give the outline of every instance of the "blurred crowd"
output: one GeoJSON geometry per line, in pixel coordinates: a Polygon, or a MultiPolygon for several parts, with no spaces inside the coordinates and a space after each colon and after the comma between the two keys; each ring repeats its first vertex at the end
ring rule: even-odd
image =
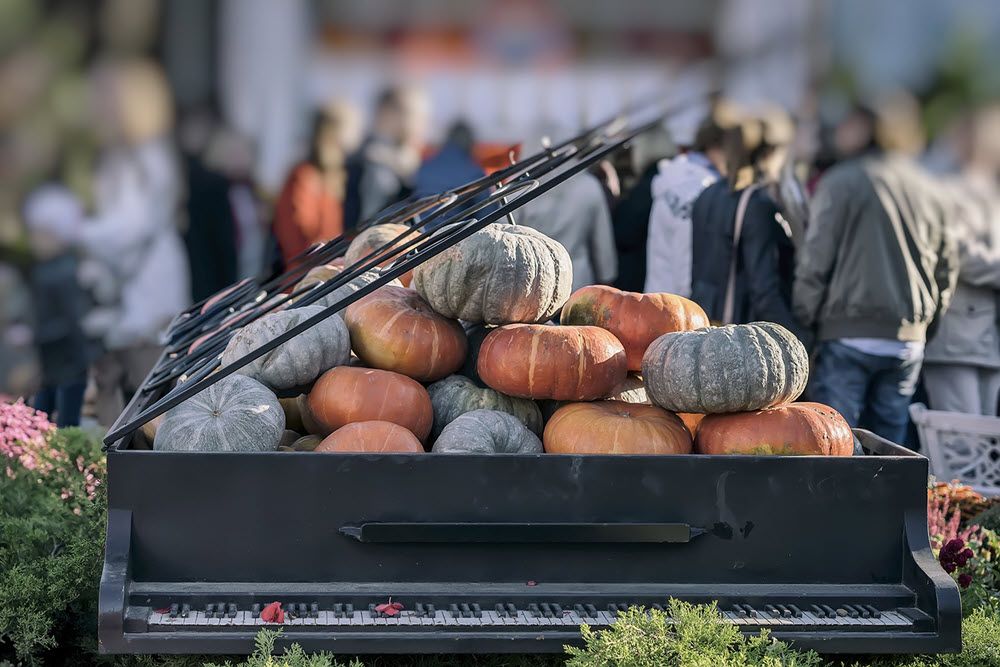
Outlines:
{"type": "MultiPolygon", "coordinates": [[[[918,391],[931,408],[995,416],[1000,390],[1000,339],[997,332],[1000,258],[1000,109],[972,108],[927,147],[917,113],[905,97],[852,107],[818,129],[777,110],[742,109],[716,98],[696,122],[664,124],[636,138],[625,150],[524,206],[516,220],[562,241],[574,262],[574,288],[599,283],[634,291],[675,293],[697,301],[716,324],[775,321],[793,331],[814,354],[808,398],[836,407],[850,422],[901,443],[905,439],[909,405],[918,391]]],[[[109,427],[162,350],[159,336],[175,314],[240,279],[270,275],[312,243],[354,233],[360,223],[407,197],[440,192],[485,175],[471,127],[459,118],[430,148],[425,132],[432,109],[421,90],[389,87],[376,98],[370,119],[342,100],[315,111],[307,150],[277,193],[264,193],[251,179],[255,145],[223,123],[212,108],[190,110],[176,119],[169,85],[157,65],[139,58],[105,61],[91,73],[97,148],[86,194],[70,177],[69,157],[56,154],[46,172],[25,187],[18,201],[19,236],[0,245],[0,271],[3,391],[31,398],[62,425],[78,424],[84,412],[109,427]]],[[[520,142],[522,155],[565,137],[552,127],[520,142]]]]}

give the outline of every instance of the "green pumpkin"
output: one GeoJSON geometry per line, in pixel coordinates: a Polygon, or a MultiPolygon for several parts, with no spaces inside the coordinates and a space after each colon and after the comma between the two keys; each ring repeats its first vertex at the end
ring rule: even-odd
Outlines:
{"type": "Polygon", "coordinates": [[[543,424],[541,412],[537,404],[532,400],[508,396],[490,388],[477,386],[472,380],[460,375],[453,375],[430,385],[427,390],[430,395],[434,416],[431,438],[436,438],[446,426],[463,414],[480,409],[494,410],[510,414],[519,420],[531,431],[538,435],[542,434],[543,424]]]}
{"type": "Polygon", "coordinates": [[[432,448],[434,453],[455,454],[541,454],[544,446],[538,436],[527,428],[519,419],[505,412],[479,409],[462,414],[446,426],[436,440],[432,448]]]}
{"type": "Polygon", "coordinates": [[[256,452],[277,450],[285,431],[285,415],[275,395],[262,384],[244,375],[234,374],[222,379],[167,412],[155,435],[154,450],[184,452],[256,452]]]}
{"type": "Polygon", "coordinates": [[[766,322],[705,328],[692,331],[668,333],[656,339],[644,354],[642,375],[648,396],[654,404],[674,412],[707,414],[754,411],[794,401],[804,391],[808,379],[809,361],[805,348],[796,336],[780,325],[766,322]]]}

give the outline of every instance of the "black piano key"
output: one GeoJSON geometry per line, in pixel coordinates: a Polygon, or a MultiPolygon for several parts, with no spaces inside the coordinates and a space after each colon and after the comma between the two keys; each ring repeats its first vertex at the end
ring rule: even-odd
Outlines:
{"type": "Polygon", "coordinates": [[[496,613],[501,617],[508,617],[509,615],[503,603],[496,603],[494,607],[496,613]]]}
{"type": "Polygon", "coordinates": [[[425,608],[423,603],[416,603],[415,608],[415,612],[417,616],[422,617],[426,616],[425,608]]]}
{"type": "Polygon", "coordinates": [[[230,618],[235,618],[239,609],[235,603],[229,603],[227,606],[226,616],[230,618]]]}
{"type": "Polygon", "coordinates": [[[655,603],[651,605],[651,609],[661,612],[665,611],[662,605],[658,604],[659,603],[655,603]]]}
{"type": "Polygon", "coordinates": [[[169,607],[169,618],[176,618],[179,612],[179,605],[176,603],[172,603],[169,607]]]}
{"type": "Polygon", "coordinates": [[[861,605],[857,604],[849,606],[845,605],[849,610],[853,610],[857,616],[851,616],[853,617],[870,618],[870,612],[861,605]]]}
{"type": "Polygon", "coordinates": [[[790,609],[784,605],[779,604],[775,605],[778,610],[783,618],[789,618],[793,615],[790,609]]]}
{"type": "Polygon", "coordinates": [[[563,616],[563,610],[562,606],[556,603],[551,603],[551,607],[553,611],[556,616],[563,616]]]}
{"type": "Polygon", "coordinates": [[[215,614],[217,618],[221,618],[225,617],[228,613],[228,604],[221,602],[216,604],[216,614],[215,614]]]}
{"type": "Polygon", "coordinates": [[[588,616],[582,604],[574,604],[573,607],[574,612],[581,618],[588,616]]]}
{"type": "Polygon", "coordinates": [[[214,604],[210,603],[204,605],[204,612],[206,617],[212,617],[214,614],[214,604]]]}
{"type": "Polygon", "coordinates": [[[344,607],[343,603],[334,603],[333,608],[334,618],[339,618],[343,616],[344,611],[344,607]]]}
{"type": "Polygon", "coordinates": [[[591,618],[596,618],[598,613],[595,605],[589,603],[584,605],[584,607],[587,612],[587,616],[591,618]]]}
{"type": "Polygon", "coordinates": [[[763,609],[770,614],[773,618],[777,618],[780,616],[780,612],[775,606],[770,604],[766,604],[763,609]]]}
{"type": "Polygon", "coordinates": [[[449,604],[449,608],[448,612],[455,618],[459,617],[461,614],[458,606],[455,602],[451,604],[449,604]]]}
{"type": "Polygon", "coordinates": [[[833,608],[827,605],[820,605],[826,613],[826,618],[836,618],[838,614],[833,608]]]}
{"type": "Polygon", "coordinates": [[[872,618],[880,618],[881,614],[880,610],[871,605],[863,605],[869,612],[872,618]]]}
{"type": "Polygon", "coordinates": [[[310,611],[309,615],[313,618],[318,618],[319,614],[319,606],[318,602],[312,602],[310,605],[310,611]]]}
{"type": "Polygon", "coordinates": [[[533,616],[538,617],[542,615],[542,613],[537,603],[529,603],[527,607],[528,613],[533,616]]]}
{"type": "Polygon", "coordinates": [[[354,608],[352,603],[345,603],[344,608],[344,612],[346,616],[353,616],[354,614],[354,608]]]}
{"type": "Polygon", "coordinates": [[[251,612],[252,618],[257,618],[260,616],[261,608],[261,604],[257,603],[251,604],[251,612]]]}
{"type": "Polygon", "coordinates": [[[468,603],[461,603],[459,607],[461,615],[467,618],[472,617],[472,611],[468,603]]]}
{"type": "Polygon", "coordinates": [[[477,618],[482,618],[482,611],[481,606],[477,603],[472,603],[471,606],[473,616],[477,618]]]}
{"type": "Polygon", "coordinates": [[[746,617],[747,613],[745,609],[740,605],[734,605],[733,610],[738,616],[742,617],[746,617]]]}
{"type": "Polygon", "coordinates": [[[608,605],[608,612],[614,617],[616,617],[618,613],[618,609],[616,604],[612,603],[608,605]]]}
{"type": "Polygon", "coordinates": [[[788,605],[788,607],[791,611],[793,617],[798,618],[802,617],[802,610],[795,605],[788,605]]]}
{"type": "Polygon", "coordinates": [[[382,617],[382,614],[376,610],[376,605],[373,603],[369,603],[368,608],[368,612],[373,617],[382,617]]]}
{"type": "Polygon", "coordinates": [[[425,606],[426,614],[430,617],[434,617],[436,613],[435,605],[428,603],[425,606]]]}
{"type": "Polygon", "coordinates": [[[518,613],[517,607],[512,603],[507,603],[506,606],[509,616],[516,617],[518,613]]]}
{"type": "Polygon", "coordinates": [[[298,615],[303,618],[309,616],[308,607],[306,603],[299,603],[297,606],[298,611],[298,615]]]}
{"type": "Polygon", "coordinates": [[[542,603],[540,605],[543,616],[547,618],[552,618],[554,615],[553,609],[549,603],[542,603]]]}
{"type": "Polygon", "coordinates": [[[746,610],[747,614],[750,618],[754,618],[758,617],[758,613],[755,608],[748,604],[743,604],[742,607],[746,610]]]}
{"type": "Polygon", "coordinates": [[[822,609],[816,604],[809,606],[814,614],[815,615],[820,618],[826,618],[826,611],[822,609]]]}

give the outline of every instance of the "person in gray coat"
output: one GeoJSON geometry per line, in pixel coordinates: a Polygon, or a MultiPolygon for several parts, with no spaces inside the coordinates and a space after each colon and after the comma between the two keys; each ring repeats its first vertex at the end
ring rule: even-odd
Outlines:
{"type": "Polygon", "coordinates": [[[1000,337],[998,333],[998,300],[1000,296],[1000,200],[992,183],[967,179],[953,187],[955,205],[950,223],[957,236],[960,259],[958,283],[950,306],[942,318],[939,329],[927,345],[923,375],[931,409],[992,416],[996,416],[1000,389],[1000,337]]]}

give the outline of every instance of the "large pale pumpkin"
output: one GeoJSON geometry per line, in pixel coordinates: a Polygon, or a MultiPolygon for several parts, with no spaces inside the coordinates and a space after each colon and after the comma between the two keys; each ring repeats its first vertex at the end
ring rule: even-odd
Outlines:
{"type": "Polygon", "coordinates": [[[562,309],[560,319],[561,324],[599,326],[612,332],[625,347],[629,371],[641,371],[643,354],[651,343],[662,334],[696,329],[708,326],[709,320],[703,309],[696,303],[683,297],[667,293],[652,293],[648,294],[624,291],[604,285],[591,285],[579,289],[572,294],[562,309]]]}
{"type": "Polygon", "coordinates": [[[585,401],[603,398],[625,379],[627,372],[624,348],[614,335],[602,328],[589,326],[558,326],[516,324],[499,327],[487,335],[480,349],[477,371],[485,384],[503,393],[524,398],[585,401]]]}
{"type": "Polygon", "coordinates": [[[542,441],[518,419],[510,414],[493,410],[481,409],[471,411],[459,416],[445,427],[434,443],[432,451],[436,453],[459,454],[535,454],[543,452],[542,441]]]}
{"type": "Polygon", "coordinates": [[[464,331],[459,323],[436,313],[415,291],[402,287],[386,286],[346,308],[345,320],[350,333],[352,349],[367,366],[400,373],[424,382],[432,382],[447,376],[460,368],[466,356],[467,343],[464,331]]]}
{"type": "Polygon", "coordinates": [[[647,394],[643,380],[640,375],[633,373],[629,373],[625,379],[611,391],[606,400],[616,400],[628,403],[647,404],[651,404],[647,394]]]}
{"type": "Polygon", "coordinates": [[[477,386],[471,379],[458,375],[453,375],[430,385],[427,389],[431,399],[434,415],[432,438],[436,438],[446,426],[463,414],[477,410],[488,410],[504,412],[513,416],[523,423],[526,427],[537,435],[541,435],[543,425],[541,412],[538,405],[532,400],[508,396],[490,388],[477,386]]]}
{"type": "Polygon", "coordinates": [[[303,292],[300,296],[295,299],[290,300],[290,304],[301,299],[309,293],[307,289],[319,284],[328,282],[344,271],[346,267],[341,263],[337,264],[331,263],[316,266],[310,269],[296,284],[293,289],[294,292],[303,292]]]}
{"type": "Polygon", "coordinates": [[[642,373],[649,396],[655,404],[672,411],[704,414],[750,411],[779,405],[796,399],[804,390],[808,379],[808,357],[804,347],[794,334],[774,323],[759,322],[745,325],[731,325],[667,334],[652,343],[645,354],[642,373]]]}
{"type": "Polygon", "coordinates": [[[693,448],[691,436],[684,424],[675,414],[651,405],[632,404],[616,401],[600,401],[589,403],[571,403],[558,409],[547,424],[543,436],[545,452],[563,454],[689,454],[693,448]]]}
{"type": "Polygon", "coordinates": [[[854,437],[849,425],[839,412],[823,404],[802,402],[751,412],[709,415],[701,421],[695,441],[695,452],[703,454],[788,455],[852,456],[854,448],[854,437]]]}
{"type": "MultiPolygon", "coordinates": [[[[283,390],[310,384],[324,372],[333,367],[348,363],[350,356],[350,340],[348,330],[342,319],[334,316],[326,319],[299,334],[242,368],[238,372],[258,380],[274,390],[283,390]]],[[[322,311],[320,306],[308,306],[269,314],[239,329],[232,337],[222,355],[222,363],[227,364],[260,347],[281,334],[322,311]]]]}
{"type": "MultiPolygon", "coordinates": [[[[370,227],[361,232],[353,239],[344,256],[347,266],[351,266],[362,260],[367,264],[372,259],[364,259],[369,255],[392,242],[410,228],[406,225],[394,223],[387,223],[370,227]]],[[[389,249],[404,245],[418,237],[415,231],[378,253],[381,255],[387,253],[389,249]]],[[[412,278],[412,271],[403,274],[399,279],[404,286],[409,286],[412,278]]],[[[402,254],[378,264],[384,267],[402,258],[402,254]]]]}
{"type": "Polygon", "coordinates": [[[412,432],[422,442],[427,440],[433,421],[433,411],[428,393],[417,381],[400,374],[383,370],[349,367],[344,366],[331,369],[317,381],[308,397],[309,414],[315,422],[320,434],[326,435],[350,423],[364,421],[387,421],[400,425],[412,432]]]}
{"type": "Polygon", "coordinates": [[[318,452],[392,453],[423,453],[424,449],[419,440],[407,429],[394,423],[385,421],[363,421],[345,425],[324,439],[313,451],[318,452]]]}
{"type": "Polygon", "coordinates": [[[256,452],[276,450],[285,430],[285,415],[275,395],[259,382],[243,375],[233,374],[222,379],[167,412],[155,433],[154,449],[162,451],[193,452],[256,452]]]}
{"type": "MultiPolygon", "coordinates": [[[[331,292],[315,301],[313,305],[324,307],[329,307],[335,304],[366,286],[376,281],[380,276],[380,269],[374,269],[365,272],[346,283],[336,288],[331,292]]],[[[398,280],[394,279],[384,285],[401,287],[402,285],[398,280]]],[[[338,310],[338,315],[343,319],[345,316],[346,308],[338,310]]]]}
{"type": "Polygon", "coordinates": [[[556,241],[531,228],[506,224],[495,223],[475,233],[420,265],[414,271],[413,286],[436,311],[448,317],[475,323],[496,324],[545,322],[554,315],[570,295],[572,282],[572,264],[566,249],[556,241]]]}

